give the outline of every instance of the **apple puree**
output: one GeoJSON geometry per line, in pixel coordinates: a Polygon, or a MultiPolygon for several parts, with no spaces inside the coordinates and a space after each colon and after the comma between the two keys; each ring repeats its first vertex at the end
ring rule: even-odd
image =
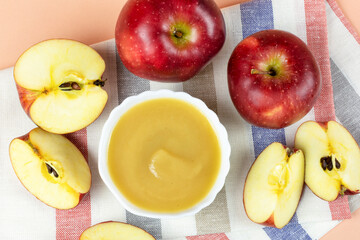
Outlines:
{"type": "Polygon", "coordinates": [[[122,116],[114,128],[110,141],[108,151],[108,165],[111,177],[117,187],[130,202],[142,209],[159,212],[176,212],[190,208],[200,201],[207,195],[214,184],[220,168],[220,149],[217,137],[212,127],[204,115],[193,106],[181,100],[163,98],[148,101],[135,106],[122,116]]]}

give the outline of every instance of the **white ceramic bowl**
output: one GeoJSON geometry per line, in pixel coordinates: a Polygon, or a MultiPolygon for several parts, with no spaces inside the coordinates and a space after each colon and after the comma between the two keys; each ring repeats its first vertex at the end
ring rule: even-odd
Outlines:
{"type": "Polygon", "coordinates": [[[106,185],[125,209],[137,215],[156,218],[168,218],[181,217],[194,214],[212,203],[218,193],[224,185],[226,177],[229,171],[230,165],[229,161],[231,148],[228,139],[228,135],[226,129],[220,122],[216,114],[206,106],[204,102],[199,99],[195,98],[184,92],[175,92],[167,90],[161,90],[157,91],[147,91],[135,96],[128,97],[118,106],[113,109],[103,128],[100,139],[98,155],[98,162],[100,175],[106,185]],[[136,105],[145,101],[160,98],[172,98],[182,100],[191,104],[197,108],[208,120],[213,128],[218,138],[221,150],[221,161],[220,170],[214,185],[206,197],[192,208],[180,212],[172,213],[159,213],[145,210],[138,207],[129,202],[118,189],[113,182],[110,176],[107,163],[107,155],[108,147],[112,132],[118,121],[128,110],[136,105]]]}

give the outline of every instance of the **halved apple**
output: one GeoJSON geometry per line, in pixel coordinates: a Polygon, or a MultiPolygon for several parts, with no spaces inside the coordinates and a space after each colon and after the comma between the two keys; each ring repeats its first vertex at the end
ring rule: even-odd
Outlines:
{"type": "Polygon", "coordinates": [[[290,221],[296,210],[298,205],[303,188],[304,178],[304,156],[301,150],[292,151],[278,142],[274,142],[267,147],[257,158],[251,168],[247,176],[244,187],[243,200],[246,213],[250,220],[254,222],[278,228],[282,228],[290,221]]]}
{"type": "Polygon", "coordinates": [[[98,239],[109,240],[121,239],[128,240],[155,240],[155,238],[145,231],[137,227],[126,223],[118,222],[104,222],[95,225],[85,230],[80,236],[80,240],[100,240],[98,239]]]}
{"type": "Polygon", "coordinates": [[[91,182],[91,174],[89,166],[84,157],[77,147],[64,136],[47,132],[39,128],[35,128],[25,135],[19,138],[15,138],[10,144],[9,150],[11,163],[17,176],[24,186],[36,197],[43,202],[52,207],[59,209],[69,209],[77,206],[82,196],[90,190],[91,182]]]}
{"type": "Polygon", "coordinates": [[[306,163],[305,174],[305,182],[315,195],[327,201],[334,201],[339,195],[360,193],[360,150],[358,145],[350,133],[341,125],[335,121],[331,121],[324,123],[320,123],[313,121],[309,121],[302,124],[298,129],[295,138],[295,147],[302,149],[304,151],[306,163]]]}
{"type": "Polygon", "coordinates": [[[105,65],[104,61],[98,53],[90,47],[77,41],[62,39],[54,39],[41,42],[33,46],[24,52],[17,61],[14,70],[14,76],[21,104],[25,111],[34,122],[37,125],[47,131],[60,134],[74,132],[87,126],[95,120],[101,113],[107,101],[107,93],[102,88],[104,82],[101,77],[105,69],[105,65]]]}

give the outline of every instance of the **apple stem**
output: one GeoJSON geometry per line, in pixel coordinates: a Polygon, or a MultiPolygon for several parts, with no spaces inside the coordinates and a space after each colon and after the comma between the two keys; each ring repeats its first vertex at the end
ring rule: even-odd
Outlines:
{"type": "Polygon", "coordinates": [[[177,38],[182,38],[183,34],[184,33],[180,31],[175,28],[173,32],[174,36],[177,38]]]}
{"type": "Polygon", "coordinates": [[[251,74],[257,74],[266,75],[275,76],[276,74],[276,72],[272,69],[271,69],[268,71],[263,71],[256,69],[251,69],[251,74]]]}
{"type": "Polygon", "coordinates": [[[340,193],[341,196],[344,196],[347,189],[347,188],[342,185],[339,193],[340,193]]]}
{"type": "Polygon", "coordinates": [[[339,161],[335,158],[335,165],[337,169],[340,169],[341,165],[339,161]]]}

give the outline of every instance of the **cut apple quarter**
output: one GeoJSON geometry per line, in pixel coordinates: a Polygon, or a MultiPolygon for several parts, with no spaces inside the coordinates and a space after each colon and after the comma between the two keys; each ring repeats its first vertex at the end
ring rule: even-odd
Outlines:
{"type": "Polygon", "coordinates": [[[126,223],[118,222],[104,222],[95,225],[85,230],[80,236],[80,240],[118,240],[122,239],[127,240],[155,240],[155,238],[145,231],[137,227],[126,223]]]}
{"type": "Polygon", "coordinates": [[[37,125],[47,131],[55,133],[62,134],[76,131],[85,127],[92,123],[101,113],[107,101],[108,96],[105,90],[102,89],[104,82],[101,77],[105,69],[105,63],[101,56],[93,49],[86,45],[76,41],[63,39],[53,39],[41,42],[31,47],[22,54],[17,61],[14,68],[14,76],[21,104],[25,111],[37,125]]]}
{"type": "Polygon", "coordinates": [[[246,178],[244,187],[243,200],[246,213],[250,220],[254,222],[278,228],[282,228],[290,221],[296,210],[302,193],[304,181],[304,156],[301,150],[292,151],[280,143],[274,142],[267,147],[258,157],[253,164],[246,178]]]}
{"type": "Polygon", "coordinates": [[[59,209],[69,209],[77,206],[82,196],[90,190],[91,182],[91,173],[88,164],[79,149],[64,136],[47,132],[39,128],[35,128],[25,135],[19,138],[15,138],[10,144],[9,150],[10,158],[13,168],[17,176],[26,189],[43,202],[52,207],[59,209]]]}
{"type": "Polygon", "coordinates": [[[295,138],[295,146],[303,150],[306,162],[305,175],[305,182],[315,195],[327,201],[334,201],[339,195],[350,194],[354,194],[360,192],[360,150],[357,143],[347,129],[335,121],[331,121],[324,123],[320,123],[313,121],[309,121],[302,124],[298,129],[295,138]]]}

